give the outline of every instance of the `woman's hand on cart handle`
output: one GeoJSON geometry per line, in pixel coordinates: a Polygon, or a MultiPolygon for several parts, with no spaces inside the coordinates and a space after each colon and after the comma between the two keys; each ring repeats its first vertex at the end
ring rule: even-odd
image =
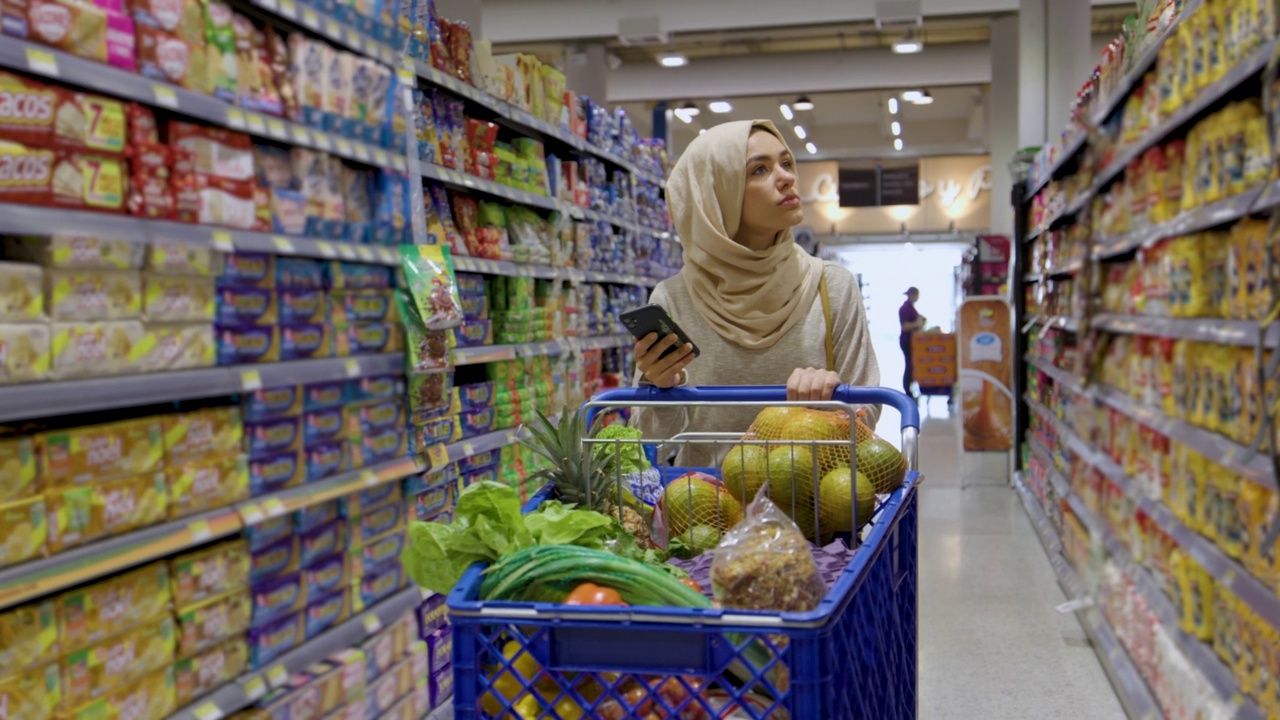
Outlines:
{"type": "Polygon", "coordinates": [[[839,375],[834,372],[810,367],[794,370],[787,383],[787,401],[827,401],[832,399],[835,389],[839,386],[841,381],[839,375]]]}
{"type": "Polygon", "coordinates": [[[635,344],[636,365],[645,381],[656,387],[668,389],[681,383],[685,369],[694,359],[692,344],[687,344],[664,358],[662,354],[680,340],[673,332],[660,339],[657,333],[650,333],[635,344]]]}

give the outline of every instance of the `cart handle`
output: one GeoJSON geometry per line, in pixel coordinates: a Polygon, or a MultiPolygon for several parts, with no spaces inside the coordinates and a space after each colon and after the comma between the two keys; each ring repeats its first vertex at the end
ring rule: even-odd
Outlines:
{"type": "MultiPolygon", "coordinates": [[[[663,389],[651,386],[607,390],[593,397],[587,405],[586,427],[591,428],[598,410],[596,405],[651,404],[738,403],[745,404],[787,404],[787,388],[783,386],[720,386],[678,387],[663,389]]],[[[920,422],[918,405],[906,393],[883,387],[864,387],[841,384],[834,391],[832,401],[852,405],[889,405],[901,413],[901,428],[903,432],[903,451],[912,470],[916,468],[916,445],[920,422]]],[[[793,403],[802,406],[808,403],[793,403]]]]}

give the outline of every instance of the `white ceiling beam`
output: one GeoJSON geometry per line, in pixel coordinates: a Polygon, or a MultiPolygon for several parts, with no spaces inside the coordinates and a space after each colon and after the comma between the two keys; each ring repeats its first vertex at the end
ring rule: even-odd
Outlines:
{"type": "MultiPolygon", "coordinates": [[[[875,0],[789,0],[785,3],[773,0],[540,0],[484,0],[481,7],[484,38],[495,43],[522,43],[616,37],[620,18],[659,18],[662,31],[668,33],[699,32],[870,21],[875,17],[875,0]]],[[[921,8],[927,27],[928,17],[1016,12],[1020,0],[922,0],[921,8]]],[[[1091,0],[1094,7],[1127,4],[1122,0],[1091,0]]]]}
{"type": "Polygon", "coordinates": [[[612,103],[668,99],[747,96],[982,84],[991,80],[990,47],[985,43],[934,45],[922,54],[895,55],[887,48],[827,52],[734,56],[702,59],[678,69],[663,68],[656,63],[629,63],[609,75],[607,100],[612,103]]]}

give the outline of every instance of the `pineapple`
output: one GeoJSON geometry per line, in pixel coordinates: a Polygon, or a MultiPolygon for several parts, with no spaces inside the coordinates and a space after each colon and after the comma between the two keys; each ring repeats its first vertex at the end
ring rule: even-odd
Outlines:
{"type": "Polygon", "coordinates": [[[537,472],[533,477],[542,477],[554,484],[560,501],[596,511],[616,519],[637,541],[641,548],[654,547],[648,521],[640,511],[645,507],[629,490],[620,485],[616,458],[608,454],[590,453],[584,443],[585,423],[582,409],[571,412],[567,409],[561,414],[558,425],[539,411],[536,420],[526,426],[531,436],[519,442],[550,461],[552,468],[537,472]]]}

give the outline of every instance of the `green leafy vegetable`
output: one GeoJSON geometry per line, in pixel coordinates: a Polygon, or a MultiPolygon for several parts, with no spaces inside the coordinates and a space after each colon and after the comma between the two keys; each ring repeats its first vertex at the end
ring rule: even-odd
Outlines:
{"type": "Polygon", "coordinates": [[[616,443],[593,443],[593,453],[598,461],[611,457],[618,456],[620,460],[619,468],[623,474],[641,473],[651,467],[644,454],[642,443],[643,434],[640,429],[620,424],[615,424],[603,428],[594,436],[596,439],[621,441],[616,443]]]}
{"type": "Polygon", "coordinates": [[[538,545],[571,545],[609,551],[619,556],[656,566],[664,572],[678,574],[680,570],[665,564],[666,556],[659,551],[640,549],[633,537],[613,519],[604,514],[549,500],[529,515],[521,515],[521,500],[515,488],[492,482],[479,482],[464,489],[457,500],[453,524],[411,522],[409,528],[409,539],[401,558],[408,575],[419,586],[440,593],[450,592],[467,568],[475,562],[492,562],[510,553],[538,545]]]}

